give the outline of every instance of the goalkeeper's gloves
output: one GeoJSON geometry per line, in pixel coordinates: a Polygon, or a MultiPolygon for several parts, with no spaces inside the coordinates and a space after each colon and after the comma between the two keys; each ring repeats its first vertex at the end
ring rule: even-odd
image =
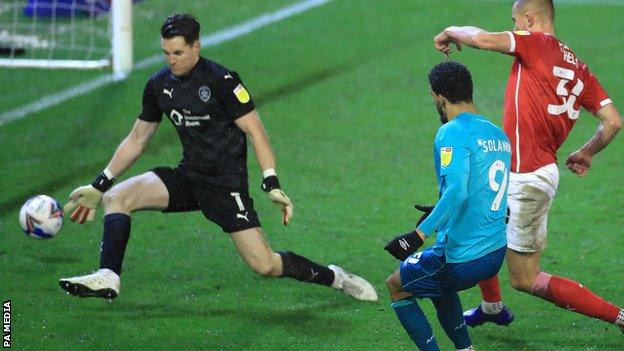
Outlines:
{"type": "Polygon", "coordinates": [[[71,221],[81,224],[85,223],[85,221],[92,221],[95,216],[96,209],[102,199],[103,195],[113,184],[116,180],[108,170],[105,170],[98,175],[92,184],[76,188],[69,196],[70,201],[64,206],[64,212],[68,213],[72,212],[70,217],[71,221]]]}
{"type": "Polygon", "coordinates": [[[264,171],[264,177],[262,182],[261,189],[265,192],[267,192],[270,200],[281,208],[283,214],[282,223],[287,226],[293,215],[293,205],[291,201],[287,195],[281,190],[279,182],[274,170],[270,169],[264,171]]]}
{"type": "Polygon", "coordinates": [[[389,253],[396,258],[402,261],[406,259],[415,252],[423,245],[423,241],[419,234],[415,230],[410,232],[397,236],[387,244],[384,248],[389,253]]]}

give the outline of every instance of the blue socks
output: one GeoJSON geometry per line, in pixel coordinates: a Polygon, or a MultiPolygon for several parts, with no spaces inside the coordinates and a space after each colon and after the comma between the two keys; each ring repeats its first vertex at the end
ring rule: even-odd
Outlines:
{"type": "Polygon", "coordinates": [[[439,322],[447,335],[452,341],[456,349],[459,350],[466,349],[472,345],[464,318],[461,302],[457,293],[451,293],[443,296],[439,298],[431,299],[436,309],[439,322]]]}
{"type": "MultiPolygon", "coordinates": [[[[414,297],[393,302],[391,305],[403,327],[420,350],[425,351],[440,351],[433,335],[431,326],[423,312],[418,305],[414,297]]],[[[452,293],[432,300],[437,312],[438,319],[442,327],[448,336],[453,342],[456,349],[467,349],[472,345],[463,316],[463,310],[459,297],[457,293],[452,293]]]]}
{"type": "Polygon", "coordinates": [[[435,339],[430,325],[423,312],[418,305],[415,298],[410,298],[393,302],[391,305],[395,312],[399,320],[410,337],[421,351],[438,351],[440,350],[435,339]]]}

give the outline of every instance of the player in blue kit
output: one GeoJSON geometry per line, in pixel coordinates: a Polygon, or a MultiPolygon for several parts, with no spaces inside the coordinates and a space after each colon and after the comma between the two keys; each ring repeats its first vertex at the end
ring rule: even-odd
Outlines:
{"type": "Polygon", "coordinates": [[[474,350],[462,314],[463,310],[457,292],[474,286],[479,282],[495,275],[502,265],[506,247],[506,200],[511,150],[509,140],[501,129],[477,113],[472,97],[473,86],[470,73],[466,67],[458,63],[449,61],[436,65],[429,73],[431,93],[443,124],[438,131],[434,143],[434,162],[440,190],[440,198],[428,217],[412,232],[399,236],[416,238],[412,245],[421,246],[427,237],[437,231],[437,239],[435,245],[408,257],[387,280],[387,286],[391,295],[392,305],[402,325],[420,350],[439,350],[429,322],[417,302],[417,298],[430,298],[435,306],[438,318],[443,328],[458,350],[474,350]]]}

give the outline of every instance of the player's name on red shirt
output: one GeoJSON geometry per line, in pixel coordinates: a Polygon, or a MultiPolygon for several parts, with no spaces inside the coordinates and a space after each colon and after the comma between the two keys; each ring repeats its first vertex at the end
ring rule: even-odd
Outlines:
{"type": "Polygon", "coordinates": [[[611,102],[606,92],[586,65],[578,59],[572,50],[552,35],[540,32],[516,31],[508,33],[511,40],[510,54],[515,56],[505,93],[503,127],[512,144],[512,172],[531,172],[548,164],[556,163],[556,153],[567,137],[579,116],[581,107],[593,113],[611,102]]]}

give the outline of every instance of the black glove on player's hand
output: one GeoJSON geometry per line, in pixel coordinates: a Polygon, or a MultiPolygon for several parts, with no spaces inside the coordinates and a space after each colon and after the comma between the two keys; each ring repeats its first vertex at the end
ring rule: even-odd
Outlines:
{"type": "Polygon", "coordinates": [[[417,222],[416,227],[417,227],[427,218],[434,208],[436,206],[431,206],[419,205],[417,204],[413,206],[418,210],[424,212],[423,214],[417,222]]]}
{"type": "Polygon", "coordinates": [[[420,236],[416,231],[412,231],[398,236],[389,242],[384,248],[387,251],[393,256],[398,259],[402,261],[414,253],[423,245],[423,241],[420,236]]]}

